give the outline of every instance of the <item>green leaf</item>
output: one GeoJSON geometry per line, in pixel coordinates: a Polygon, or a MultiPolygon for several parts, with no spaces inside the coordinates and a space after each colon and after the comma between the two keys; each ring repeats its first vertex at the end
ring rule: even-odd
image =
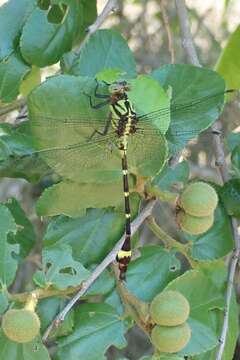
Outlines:
{"type": "Polygon", "coordinates": [[[97,1],[95,0],[81,0],[81,18],[78,36],[75,40],[77,43],[85,37],[88,27],[93,24],[97,16],[97,1]]]}
{"type": "Polygon", "coordinates": [[[184,360],[184,358],[174,355],[160,355],[158,356],[145,356],[140,359],[141,360],[184,360]]]}
{"type": "MultiPolygon", "coordinates": [[[[105,270],[96,280],[90,287],[86,293],[85,296],[86,297],[101,295],[106,295],[112,291],[115,285],[115,281],[113,276],[110,274],[108,270],[105,270]]],[[[95,269],[91,267],[91,270],[95,269]]]]}
{"type": "Polygon", "coordinates": [[[20,86],[20,90],[19,88],[20,93],[24,96],[28,96],[28,95],[35,87],[41,83],[41,73],[39,68],[35,66],[33,66],[31,70],[26,76],[23,80],[20,86]]]}
{"type": "MultiPolygon", "coordinates": [[[[26,257],[35,245],[36,243],[36,235],[32,224],[28,219],[16,199],[13,198],[8,200],[8,201],[5,205],[10,211],[12,215],[13,216],[18,228],[16,235],[12,236],[11,237],[12,243],[16,243],[20,245],[20,254],[19,254],[22,258],[26,257]]],[[[10,239],[10,233],[8,239],[10,239]]]]}
{"type": "Polygon", "coordinates": [[[80,55],[73,57],[70,55],[73,61],[72,64],[67,58],[68,66],[66,68],[66,61],[63,65],[67,73],[77,76],[79,75],[92,77],[95,78],[96,74],[105,69],[114,68],[120,69],[125,72],[128,78],[134,78],[136,75],[136,65],[132,54],[125,39],[118,33],[113,30],[99,30],[95,32],[81,50],[80,55]]]}
{"type": "Polygon", "coordinates": [[[82,358],[85,360],[103,360],[107,358],[103,355],[109,347],[113,345],[119,348],[126,346],[126,341],[124,337],[126,330],[123,323],[110,305],[104,304],[84,304],[76,308],[74,333],[58,341],[58,355],[60,360],[66,359],[70,360],[74,360],[82,358]]]}
{"type": "Polygon", "coordinates": [[[76,261],[72,258],[72,250],[70,246],[66,245],[57,246],[43,250],[42,258],[43,264],[43,271],[37,271],[34,276],[34,280],[38,285],[46,287],[53,286],[59,289],[63,289],[72,286],[77,286],[85,279],[89,276],[89,272],[84,268],[80,262],[76,261]]]}
{"type": "Polygon", "coordinates": [[[7,309],[9,305],[8,293],[7,288],[8,287],[4,286],[0,288],[0,314],[2,315],[7,309]]]}
{"type": "Polygon", "coordinates": [[[240,178],[240,145],[238,146],[236,146],[232,152],[231,157],[231,165],[233,172],[233,176],[240,178]]]}
{"type": "Polygon", "coordinates": [[[20,48],[23,58],[29,63],[37,66],[42,67],[56,63],[64,53],[70,50],[78,33],[78,27],[81,20],[81,12],[82,8],[80,0],[75,1],[71,1],[68,11],[63,23],[57,24],[48,22],[47,16],[47,12],[38,8],[35,9],[29,17],[23,29],[20,41],[20,48]],[[39,35],[41,30],[41,37],[39,35]]]}
{"type": "Polygon", "coordinates": [[[44,247],[48,250],[50,246],[67,244],[71,246],[74,254],[74,259],[80,262],[86,267],[99,263],[113,247],[115,243],[119,240],[123,233],[125,220],[123,216],[108,209],[92,209],[87,211],[86,216],[74,219],[60,216],[51,220],[48,226],[43,242],[44,247]]]}
{"type": "Polygon", "coordinates": [[[183,187],[187,182],[189,177],[189,172],[190,172],[188,163],[187,161],[183,161],[179,163],[173,168],[173,169],[166,165],[159,175],[158,174],[153,180],[151,185],[159,187],[161,191],[169,192],[170,191],[174,191],[174,187],[179,186],[179,182],[183,187]]]}
{"type": "MultiPolygon", "coordinates": [[[[170,109],[170,100],[166,95],[163,89],[159,84],[159,82],[152,78],[144,75],[142,75],[137,78],[138,79],[130,80],[130,90],[128,94],[129,99],[134,105],[134,107],[138,114],[141,115],[146,114],[150,112],[158,111],[160,107],[160,103],[162,108],[166,109],[166,113],[168,106],[170,109]],[[147,92],[148,96],[145,96],[147,92]]],[[[169,127],[170,121],[170,112],[168,116],[164,116],[161,122],[160,130],[164,135],[169,127]]],[[[159,119],[153,119],[152,122],[157,128],[159,124],[159,119]]]]}
{"type": "Polygon", "coordinates": [[[227,145],[230,151],[233,151],[235,147],[240,146],[240,133],[230,133],[226,135],[226,139],[225,139],[227,143],[227,145]]]}
{"type": "Polygon", "coordinates": [[[50,169],[39,156],[31,156],[34,151],[34,146],[32,137],[29,134],[28,128],[29,124],[25,122],[16,127],[13,127],[9,124],[0,124],[0,177],[11,177],[15,178],[17,177],[24,178],[31,182],[37,182],[43,177],[47,174],[49,174],[52,172],[50,169]]]}
{"type": "Polygon", "coordinates": [[[188,322],[191,328],[192,334],[190,341],[183,350],[180,351],[180,355],[191,356],[205,352],[217,346],[217,334],[211,320],[210,312],[215,309],[223,309],[225,300],[224,295],[220,289],[216,286],[212,280],[201,271],[195,270],[186,272],[181,276],[171,282],[165,289],[178,291],[186,297],[190,305],[190,315],[188,322]]]}
{"type": "Polygon", "coordinates": [[[220,196],[224,204],[224,206],[227,211],[228,215],[233,216],[239,218],[240,216],[240,179],[231,179],[223,185],[223,186],[220,190],[220,196]]]}
{"type": "Polygon", "coordinates": [[[10,0],[0,7],[0,35],[1,33],[0,40],[0,61],[10,56],[16,49],[18,42],[19,35],[29,15],[34,8],[36,0],[10,0]]]}
{"type": "Polygon", "coordinates": [[[1,248],[0,257],[0,279],[1,285],[5,285],[9,286],[14,280],[18,264],[16,258],[13,256],[19,254],[19,245],[15,244],[11,244],[7,242],[8,235],[12,233],[16,235],[17,227],[14,218],[8,208],[4,205],[0,203],[0,250],[1,248]]]}
{"type": "Polygon", "coordinates": [[[6,59],[0,63],[0,101],[7,103],[12,101],[16,98],[19,93],[19,88],[21,83],[23,79],[30,70],[30,68],[27,64],[23,62],[22,58],[17,54],[19,53],[14,52],[6,59]]]}
{"type": "MultiPolygon", "coordinates": [[[[67,304],[68,300],[58,297],[52,297],[40,300],[37,307],[37,313],[41,320],[41,332],[44,333],[47,328],[57,315],[67,304]]],[[[59,327],[50,333],[50,337],[52,338],[61,336],[65,336],[72,333],[74,324],[74,309],[67,314],[64,320],[59,326],[59,327]]]]}
{"type": "Polygon", "coordinates": [[[203,97],[208,98],[208,100],[202,102],[201,105],[196,108],[189,108],[185,111],[172,111],[171,122],[167,136],[170,146],[171,152],[174,153],[182,149],[189,140],[197,136],[202,131],[209,127],[218,117],[222,110],[224,102],[224,96],[223,92],[225,88],[224,79],[215,72],[209,69],[196,67],[191,65],[179,64],[170,64],[156,70],[152,73],[152,77],[159,81],[165,90],[172,90],[172,105],[181,104],[188,104],[191,102],[203,97]],[[181,134],[184,129],[185,134],[181,136],[181,134]],[[217,94],[219,96],[212,96],[217,94]],[[183,89],[183,83],[184,85],[184,92],[183,89]]]}
{"type": "Polygon", "coordinates": [[[29,343],[19,344],[10,340],[4,335],[2,331],[0,331],[0,358],[6,360],[50,360],[48,352],[46,348],[42,343],[40,338],[35,339],[29,343]]]}
{"type": "Polygon", "coordinates": [[[192,255],[194,259],[201,260],[212,260],[220,258],[227,255],[233,248],[233,241],[230,220],[226,212],[226,211],[220,203],[215,211],[214,216],[214,224],[206,233],[196,236],[185,235],[186,239],[187,239],[193,242],[192,249],[192,255]]]}
{"type": "Polygon", "coordinates": [[[68,181],[61,182],[45,190],[37,202],[37,211],[39,216],[45,215],[49,216],[53,216],[61,214],[74,217],[84,214],[87,208],[100,208],[119,205],[123,201],[122,188],[122,184],[117,183],[99,184],[81,184],[68,181]]]}
{"type": "Polygon", "coordinates": [[[240,34],[240,26],[238,26],[234,32],[230,36],[227,43],[221,53],[217,63],[215,67],[216,70],[225,80],[228,88],[240,88],[240,60],[238,54],[239,50],[240,34]]]}
{"type": "Polygon", "coordinates": [[[175,254],[167,251],[159,246],[147,246],[141,248],[141,256],[135,260],[130,263],[128,268],[126,285],[130,292],[139,298],[144,301],[151,301],[155,295],[156,295],[172,280],[176,278],[179,274],[180,263],[175,256],[175,254]],[[161,263],[161,271],[158,270],[161,263]]]}
{"type": "MultiPolygon", "coordinates": [[[[229,312],[229,319],[227,337],[223,356],[223,360],[233,359],[233,356],[235,349],[238,337],[238,306],[236,302],[236,296],[237,295],[233,294],[231,301],[229,312]]],[[[227,280],[227,274],[228,270],[224,262],[224,261],[219,260],[212,262],[206,263],[201,263],[200,266],[201,269],[204,273],[217,287],[221,291],[223,296],[225,297],[226,286],[227,280]]],[[[214,309],[209,314],[212,325],[219,337],[222,329],[223,319],[223,312],[218,309],[214,309]]],[[[216,354],[218,347],[213,350],[205,353],[194,357],[194,360],[216,360],[216,354]]]]}

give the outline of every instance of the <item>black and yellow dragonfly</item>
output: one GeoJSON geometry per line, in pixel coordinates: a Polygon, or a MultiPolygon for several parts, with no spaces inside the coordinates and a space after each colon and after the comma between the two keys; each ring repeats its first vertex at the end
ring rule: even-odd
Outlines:
{"type": "Polygon", "coordinates": [[[204,120],[201,128],[194,126],[194,119],[197,114],[208,115],[214,121],[220,113],[223,106],[225,93],[235,91],[231,90],[216,93],[184,103],[172,103],[170,107],[164,108],[145,114],[138,115],[132,103],[129,98],[128,93],[130,89],[129,85],[125,80],[106,85],[108,93],[100,93],[98,82],[92,95],[83,93],[88,100],[90,111],[96,111],[96,117],[90,117],[86,114],[75,117],[58,114],[56,118],[40,112],[32,115],[31,124],[32,130],[41,145],[38,152],[55,171],[64,177],[77,178],[80,169],[81,173],[96,174],[96,169],[100,168],[108,174],[112,170],[119,169],[121,164],[126,221],[125,230],[125,240],[121,250],[117,256],[121,280],[125,279],[128,264],[131,258],[131,213],[130,208],[128,174],[130,164],[131,172],[143,163],[146,165],[141,174],[145,176],[151,176],[152,167],[147,165],[159,163],[155,173],[162,167],[168,157],[167,140],[172,146],[172,151],[176,150],[205,129],[204,120]],[[170,126],[165,135],[165,129],[161,129],[161,122],[170,115],[178,119],[174,126],[170,126]],[[60,140],[65,137],[65,144],[61,146],[49,146],[50,137],[60,140]],[[101,109],[107,107],[110,111],[108,117],[104,114],[97,116],[101,109]],[[187,130],[185,126],[187,121],[192,121],[191,129],[187,130]],[[46,138],[48,138],[48,145],[44,146],[46,138]],[[69,132],[71,141],[67,144],[69,132]]]}

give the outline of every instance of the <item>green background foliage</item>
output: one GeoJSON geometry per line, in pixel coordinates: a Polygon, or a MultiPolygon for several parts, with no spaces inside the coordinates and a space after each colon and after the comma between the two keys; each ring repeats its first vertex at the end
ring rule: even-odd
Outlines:
{"type": "MultiPolygon", "coordinates": [[[[177,290],[188,299],[191,311],[188,321],[192,332],[191,341],[176,355],[156,354],[149,341],[149,336],[143,333],[138,341],[133,312],[127,313],[113,266],[105,269],[57,329],[52,332],[50,337],[56,344],[55,348],[41,342],[40,336],[28,344],[15,344],[0,333],[0,358],[8,360],[47,360],[51,357],[55,360],[70,359],[98,360],[103,359],[182,360],[185,355],[194,360],[214,360],[223,321],[227,280],[227,268],[223,260],[234,248],[230,215],[239,218],[240,137],[237,133],[228,134],[227,141],[232,179],[222,186],[214,174],[209,176],[201,169],[200,177],[214,185],[219,196],[219,203],[214,215],[214,225],[205,233],[195,237],[184,233],[176,227],[177,196],[191,179],[198,177],[191,163],[204,152],[200,144],[188,145],[188,151],[192,153],[191,162],[181,161],[174,167],[169,166],[169,161],[215,122],[222,112],[226,101],[230,101],[235,95],[224,96],[224,88],[239,88],[239,25],[229,36],[223,49],[210,64],[214,69],[183,64],[181,57],[176,64],[166,64],[163,37],[161,54],[153,64],[140,58],[143,44],[150,47],[143,51],[151,57],[154,52],[146,30],[133,27],[123,11],[136,4],[142,9],[142,14],[135,25],[147,14],[147,2],[125,1],[119,11],[119,22],[111,29],[96,30],[86,42],[86,29],[96,20],[97,4],[95,0],[65,0],[61,1],[9,0],[0,10],[0,111],[13,104],[13,110],[21,105],[27,105],[28,121],[6,122],[0,124],[0,177],[25,179],[31,186],[31,200],[26,204],[6,194],[8,201],[0,205],[0,314],[4,313],[8,307],[22,307],[22,303],[17,296],[36,287],[42,295],[36,309],[41,321],[41,336],[70,298],[88,278],[124,234],[125,220],[123,209],[121,160],[117,148],[113,131],[107,134],[108,144],[99,133],[92,136],[94,130],[103,131],[110,109],[109,104],[96,110],[90,107],[89,99],[90,95],[95,105],[103,101],[95,96],[97,78],[99,82],[98,94],[109,95],[107,82],[127,80],[130,85],[128,96],[139,118],[139,126],[142,131],[129,138],[128,153],[130,196],[132,220],[136,218],[145,198],[155,197],[162,201],[154,213],[156,223],[146,222],[146,227],[133,237],[133,258],[129,266],[125,286],[137,305],[137,311],[151,302],[156,295],[165,289],[177,290]],[[26,273],[30,263],[30,274],[18,285],[18,273],[26,273]],[[131,344],[131,339],[139,344],[139,349],[131,344]],[[138,34],[132,42],[131,31],[138,34]],[[47,78],[40,77],[47,70],[47,78]]],[[[232,360],[238,336],[238,306],[233,292],[229,313],[229,325],[223,360],[232,360]]],[[[203,147],[211,168],[212,155],[206,142],[203,147]]],[[[170,23],[174,36],[178,36],[174,14],[170,23]]],[[[159,23],[161,14],[155,7],[154,19],[159,23]]],[[[190,12],[193,20],[198,17],[190,12]]],[[[153,43],[156,34],[151,33],[153,43]]]]}

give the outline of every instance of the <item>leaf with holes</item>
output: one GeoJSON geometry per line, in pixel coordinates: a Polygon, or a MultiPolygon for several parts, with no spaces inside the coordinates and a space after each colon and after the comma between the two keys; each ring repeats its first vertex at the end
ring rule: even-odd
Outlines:
{"type": "Polygon", "coordinates": [[[12,239],[12,243],[16,243],[19,244],[20,248],[20,257],[24,258],[25,257],[27,256],[36,243],[36,235],[32,224],[26,216],[26,215],[18,202],[15,198],[13,198],[8,200],[8,203],[6,203],[6,207],[10,210],[13,216],[18,227],[18,230],[15,236],[13,234],[9,235],[9,240],[12,239]]]}
{"type": "Polygon", "coordinates": [[[53,286],[57,288],[62,289],[66,288],[70,286],[74,286],[78,285],[89,276],[89,271],[85,269],[83,265],[72,258],[72,250],[69,246],[65,245],[60,247],[56,246],[43,251],[43,270],[35,272],[34,279],[35,283],[42,287],[53,286]]]}

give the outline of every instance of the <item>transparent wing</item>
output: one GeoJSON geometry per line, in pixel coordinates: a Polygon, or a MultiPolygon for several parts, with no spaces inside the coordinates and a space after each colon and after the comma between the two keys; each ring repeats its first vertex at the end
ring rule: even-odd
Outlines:
{"type": "Polygon", "coordinates": [[[80,182],[99,180],[100,177],[112,176],[114,172],[119,173],[119,168],[121,164],[118,150],[115,135],[112,131],[109,135],[103,136],[96,134],[90,142],[81,142],[61,147],[53,147],[37,151],[36,153],[41,156],[54,171],[65,178],[80,182]]]}
{"type": "Polygon", "coordinates": [[[127,154],[129,167],[131,171],[139,174],[142,176],[153,176],[161,169],[165,162],[167,158],[168,152],[168,148],[166,138],[158,131],[157,133],[156,131],[151,133],[151,136],[146,136],[146,134],[143,130],[142,132],[137,132],[129,136],[128,141],[128,149],[127,154]]]}

